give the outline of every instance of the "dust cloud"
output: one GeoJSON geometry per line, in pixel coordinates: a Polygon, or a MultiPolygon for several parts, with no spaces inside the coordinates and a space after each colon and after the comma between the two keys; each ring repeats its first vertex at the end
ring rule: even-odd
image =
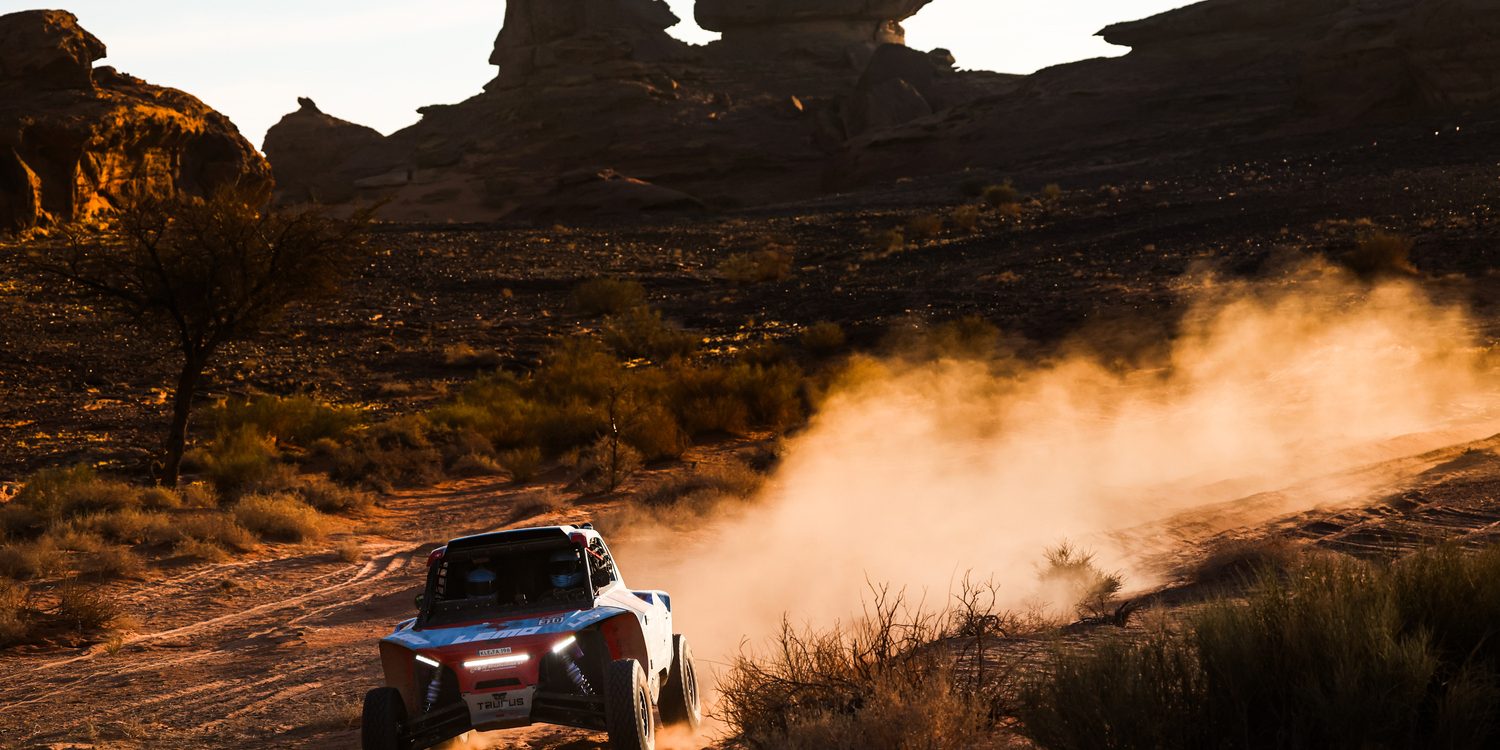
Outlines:
{"type": "MultiPolygon", "coordinates": [[[[1121,370],[1080,352],[1022,365],[1008,358],[910,363],[900,359],[857,359],[803,433],[795,437],[757,504],[691,529],[645,531],[622,543],[621,558],[640,584],[671,591],[679,630],[690,635],[700,660],[721,665],[745,644],[760,646],[786,614],[794,624],[823,627],[858,614],[868,582],[888,583],[933,606],[943,606],[956,581],[968,571],[998,581],[1007,606],[1020,606],[1037,595],[1037,566],[1045,549],[1066,538],[1096,552],[1103,568],[1122,571],[1130,588],[1152,584],[1140,552],[1114,534],[1190,509],[1292,485],[1301,480],[1491,434],[1500,429],[1496,370],[1462,309],[1435,304],[1413,283],[1356,286],[1335,269],[1313,264],[1274,281],[1238,284],[1200,275],[1183,282],[1186,312],[1170,345],[1150,364],[1121,370]]],[[[1328,500],[1313,493],[1289,501],[1306,506],[1328,500]]]]}

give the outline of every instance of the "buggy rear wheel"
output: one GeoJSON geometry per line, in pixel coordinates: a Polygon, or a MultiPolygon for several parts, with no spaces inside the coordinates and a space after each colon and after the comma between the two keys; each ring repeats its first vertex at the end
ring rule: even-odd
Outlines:
{"type": "Polygon", "coordinates": [[[633,659],[619,659],[609,665],[605,680],[606,722],[611,750],[655,750],[655,717],[646,676],[639,663],[633,659]]]}
{"type": "Polygon", "coordinates": [[[405,702],[399,690],[388,687],[371,689],[365,696],[362,714],[361,750],[410,750],[411,743],[403,739],[407,714],[405,702]]]}
{"type": "Polygon", "coordinates": [[[670,725],[680,725],[696,732],[702,721],[701,708],[693,656],[685,636],[676,633],[673,637],[674,656],[669,679],[663,684],[660,707],[664,723],[670,725]]]}

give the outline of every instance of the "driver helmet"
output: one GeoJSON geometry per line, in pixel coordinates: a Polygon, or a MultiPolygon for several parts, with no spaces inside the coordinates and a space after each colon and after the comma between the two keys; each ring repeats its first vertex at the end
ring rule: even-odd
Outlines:
{"type": "Polygon", "coordinates": [[[561,550],[551,555],[548,568],[550,580],[553,586],[560,589],[570,589],[580,586],[584,579],[584,570],[576,552],[571,550],[561,550]]]}
{"type": "Polygon", "coordinates": [[[481,567],[473,570],[467,575],[465,591],[468,598],[489,597],[495,595],[496,585],[496,575],[491,571],[481,567]]]}

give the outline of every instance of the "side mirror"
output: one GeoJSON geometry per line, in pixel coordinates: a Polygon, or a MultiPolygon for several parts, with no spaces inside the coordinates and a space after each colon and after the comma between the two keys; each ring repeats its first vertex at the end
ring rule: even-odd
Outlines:
{"type": "Polygon", "coordinates": [[[420,611],[422,609],[425,598],[425,592],[420,592],[415,595],[414,601],[416,609],[420,611]]]}

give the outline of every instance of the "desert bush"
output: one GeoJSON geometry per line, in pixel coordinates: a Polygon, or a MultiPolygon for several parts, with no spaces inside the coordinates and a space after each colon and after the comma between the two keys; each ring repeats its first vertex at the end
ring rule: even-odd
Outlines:
{"type": "Polygon", "coordinates": [[[140,506],[148,510],[172,510],[181,508],[185,504],[182,495],[177,491],[170,488],[160,487],[150,487],[140,492],[140,506]]]}
{"type": "Polygon", "coordinates": [[[298,499],[288,495],[252,495],[241,499],[233,509],[233,517],[242,526],[263,539],[288,542],[301,542],[320,538],[324,532],[324,523],[315,509],[298,499]]]}
{"type": "Polygon", "coordinates": [[[1188,580],[1199,584],[1243,586],[1266,574],[1282,574],[1293,567],[1300,558],[1300,551],[1288,540],[1271,537],[1226,539],[1209,545],[1206,555],[1188,573],[1188,580]]]}
{"type": "Polygon", "coordinates": [[[919,239],[931,239],[940,235],[944,227],[944,220],[942,216],[934,214],[925,214],[911,217],[905,225],[905,235],[910,238],[919,239]]]}
{"type": "Polygon", "coordinates": [[[731,254],[718,265],[717,271],[721,278],[735,284],[745,285],[786,280],[791,276],[795,260],[795,253],[792,248],[774,244],[768,244],[761,249],[752,252],[731,254]]]}
{"type": "Polygon", "coordinates": [[[1500,728],[1490,719],[1500,707],[1500,645],[1494,644],[1494,618],[1500,615],[1500,550],[1466,554],[1453,548],[1421,552],[1394,563],[1372,563],[1328,556],[1309,558],[1286,572],[1262,571],[1244,600],[1222,600],[1189,613],[1180,633],[1161,632],[1142,641],[1116,640],[1059,653],[1053,665],[1028,682],[1021,696],[1023,732],[1047,748],[1124,747],[1196,748],[1325,747],[1491,747],[1500,739],[1500,728]]]}
{"type": "Polygon", "coordinates": [[[933,325],[924,325],[919,321],[893,329],[883,342],[885,348],[909,360],[926,361],[945,359],[988,359],[995,355],[1001,340],[1001,332],[997,327],[978,316],[967,316],[933,325]]]}
{"type": "Polygon", "coordinates": [[[846,344],[846,336],[841,326],[836,323],[824,321],[817,323],[802,330],[799,335],[798,340],[803,349],[816,356],[828,356],[840,350],[846,344]]]}
{"type": "Polygon", "coordinates": [[[956,227],[968,232],[974,232],[978,227],[981,216],[980,209],[974,205],[963,205],[952,209],[949,214],[949,218],[956,227]]]}
{"type": "Polygon", "coordinates": [[[367,490],[343,486],[322,475],[308,475],[299,478],[297,485],[292,489],[291,493],[322,513],[333,514],[354,514],[366,511],[375,505],[375,496],[367,490]]]}
{"type": "Polygon", "coordinates": [[[382,488],[433,484],[443,477],[443,455],[430,438],[434,424],[422,415],[407,415],[375,424],[358,433],[350,445],[333,456],[332,472],[335,479],[351,483],[368,483],[382,488]]]}
{"type": "Polygon", "coordinates": [[[94,552],[107,547],[108,543],[97,531],[87,528],[87,524],[74,521],[50,529],[44,538],[48,540],[60,550],[75,552],[94,552]]]}
{"type": "Polygon", "coordinates": [[[869,747],[953,750],[982,747],[992,743],[1005,683],[996,670],[958,670],[952,651],[936,646],[948,638],[941,615],[909,609],[901,598],[877,590],[874,604],[864,619],[851,628],[798,632],[785,623],[764,657],[741,653],[721,680],[720,714],[736,743],[755,749],[855,750],[869,747]]]}
{"type": "Polygon", "coordinates": [[[0,539],[20,539],[33,537],[47,528],[47,519],[39,512],[18,502],[13,501],[0,506],[0,539]]]}
{"type": "Polygon", "coordinates": [[[539,474],[543,464],[543,459],[541,450],[535,447],[526,447],[503,452],[500,456],[499,463],[511,476],[513,481],[519,483],[529,482],[539,474]]]}
{"type": "Polygon", "coordinates": [[[10,505],[28,509],[38,517],[50,523],[90,513],[140,507],[142,501],[140,490],[126,483],[100,477],[92,468],[80,465],[71,467],[44,469],[33,474],[22,487],[10,505]]]}
{"type": "Polygon", "coordinates": [[[112,545],[103,547],[86,555],[80,570],[83,574],[93,579],[141,578],[145,571],[145,560],[127,545],[112,545]]]}
{"type": "Polygon", "coordinates": [[[18,580],[34,579],[62,571],[66,561],[63,552],[48,538],[33,541],[8,543],[0,546],[0,577],[18,580]]]}
{"type": "Polygon", "coordinates": [[[362,560],[364,556],[363,547],[356,541],[351,539],[342,541],[333,546],[333,554],[340,560],[347,563],[354,563],[362,560]]]}
{"type": "Polygon", "coordinates": [[[622,440],[637,451],[644,461],[650,462],[680,458],[692,442],[675,417],[665,406],[652,402],[631,404],[630,409],[621,415],[619,420],[622,440]]]}
{"type": "Polygon", "coordinates": [[[278,467],[279,457],[274,438],[264,433],[254,424],[243,424],[237,428],[219,433],[208,447],[194,457],[219,493],[228,498],[238,497],[256,484],[270,478],[278,467]]]}
{"type": "Polygon", "coordinates": [[[173,514],[157,511],[123,510],[89,517],[82,520],[90,528],[117,542],[134,545],[143,544],[156,545],[173,543],[182,537],[177,519],[173,514]]]}
{"type": "Polygon", "coordinates": [[[904,229],[898,227],[874,233],[870,236],[870,241],[875,247],[877,253],[884,254],[893,254],[903,252],[907,247],[907,237],[904,229]]]}
{"type": "Polygon", "coordinates": [[[342,440],[364,420],[364,413],[357,408],[333,405],[310,396],[298,395],[289,397],[267,396],[223,399],[213,407],[209,416],[217,434],[238,434],[249,427],[261,435],[305,449],[321,439],[342,440]]]}
{"type": "Polygon", "coordinates": [[[646,289],[637,281],[603,278],[583,282],[572,291],[571,305],[574,310],[583,316],[596,317],[606,315],[618,315],[646,304],[646,289]]]}
{"type": "Polygon", "coordinates": [[[59,601],[54,613],[54,619],[62,627],[82,635],[91,635],[114,625],[122,619],[122,613],[112,597],[101,588],[73,580],[65,583],[57,589],[59,601]]]}
{"type": "Polygon", "coordinates": [[[198,509],[217,508],[220,502],[220,497],[211,483],[199,481],[180,486],[177,492],[182,501],[183,507],[198,509]]]}
{"type": "Polygon", "coordinates": [[[1060,185],[1053,183],[1049,183],[1042,188],[1041,195],[1045,201],[1054,203],[1060,200],[1064,196],[1064,192],[1060,185]]]}
{"type": "Polygon", "coordinates": [[[1344,264],[1358,275],[1365,277],[1416,275],[1419,271],[1412,265],[1410,257],[1415,243],[1410,237],[1386,231],[1372,231],[1357,239],[1355,248],[1344,257],[1344,264]]]}
{"type": "Polygon", "coordinates": [[[620,437],[607,435],[594,442],[582,455],[582,468],[586,486],[595,491],[613,492],[627,479],[642,467],[642,455],[620,437]]]}
{"type": "Polygon", "coordinates": [[[1001,184],[991,185],[985,188],[981,196],[985,204],[994,209],[999,209],[1005,206],[1018,204],[1021,197],[1020,193],[1009,180],[1001,184]]]}
{"type": "Polygon", "coordinates": [[[31,604],[31,594],[27,587],[0,579],[0,648],[25,643],[31,640],[35,614],[31,604]]]}
{"type": "Polygon", "coordinates": [[[767,366],[740,364],[697,368],[685,367],[668,371],[668,404],[685,430],[693,436],[717,433],[744,434],[753,426],[778,429],[788,426],[801,418],[805,410],[801,393],[803,373],[796,365],[789,363],[767,366]]]}
{"type": "Polygon", "coordinates": [[[1046,564],[1039,574],[1040,581],[1054,605],[1075,610],[1079,617],[1094,618],[1107,616],[1115,610],[1115,598],[1121,589],[1123,582],[1120,574],[1104,572],[1097,567],[1093,554],[1074,546],[1068,542],[1063,542],[1045,552],[1046,564]]]}
{"type": "Polygon", "coordinates": [[[646,307],[638,307],[617,315],[608,316],[604,321],[601,332],[604,341],[614,352],[626,359],[642,359],[664,360],[692,355],[696,350],[701,338],[698,334],[683,329],[665,321],[661,313],[646,307]]]}

